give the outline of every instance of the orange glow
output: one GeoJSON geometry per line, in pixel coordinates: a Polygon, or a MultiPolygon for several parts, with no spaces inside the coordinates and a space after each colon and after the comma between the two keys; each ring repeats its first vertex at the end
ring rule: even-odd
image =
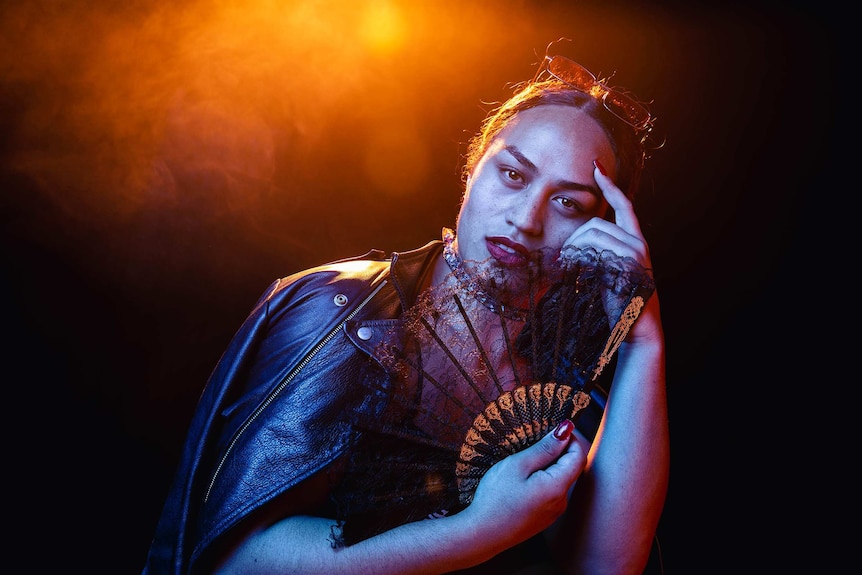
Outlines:
{"type": "Polygon", "coordinates": [[[406,36],[405,24],[400,9],[390,1],[380,0],[365,7],[359,27],[359,33],[365,44],[375,52],[381,54],[391,54],[400,48],[406,36]]]}
{"type": "Polygon", "coordinates": [[[364,160],[364,167],[368,177],[378,190],[389,196],[400,196],[409,195],[423,186],[428,180],[431,161],[428,146],[422,138],[420,130],[406,126],[390,126],[372,134],[370,140],[365,143],[364,160]]]}
{"type": "MultiPolygon", "coordinates": [[[[0,72],[8,83],[38,88],[38,99],[24,110],[9,137],[15,155],[7,160],[20,170],[37,175],[54,201],[73,217],[102,216],[114,219],[153,208],[153,201],[181,201],[180,171],[210,176],[224,187],[217,204],[200,207],[199,216],[267,204],[274,188],[312,195],[319,178],[354,180],[364,194],[406,195],[423,193],[439,184],[430,178],[435,169],[456,173],[458,157],[435,158],[432,146],[465,140],[481,119],[480,104],[507,96],[506,83],[530,78],[547,42],[579,28],[572,50],[604,51],[615,42],[596,42],[597,37],[608,36],[595,13],[540,23],[552,17],[521,2],[496,3],[453,0],[418,2],[407,0],[235,0],[172,2],[64,4],[62,10],[49,0],[33,0],[5,8],[0,23],[0,72]],[[312,160],[330,164],[325,171],[314,170],[312,160]]],[[[617,34],[632,34],[616,21],[617,34]]]]}

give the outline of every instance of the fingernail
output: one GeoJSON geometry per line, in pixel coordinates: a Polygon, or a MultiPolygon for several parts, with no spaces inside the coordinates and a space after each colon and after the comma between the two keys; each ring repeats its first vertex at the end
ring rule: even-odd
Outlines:
{"type": "Polygon", "coordinates": [[[569,419],[564,419],[558,424],[553,433],[554,437],[559,440],[563,441],[569,438],[574,428],[573,422],[569,419]]]}
{"type": "Polygon", "coordinates": [[[599,160],[595,159],[593,163],[594,163],[594,165],[599,171],[602,175],[607,176],[607,173],[603,166],[599,161],[599,160]]]}

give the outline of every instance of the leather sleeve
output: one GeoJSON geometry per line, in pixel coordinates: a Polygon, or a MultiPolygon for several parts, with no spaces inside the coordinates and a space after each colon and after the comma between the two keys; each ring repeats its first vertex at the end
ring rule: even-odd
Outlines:
{"type": "Polygon", "coordinates": [[[379,314],[381,305],[394,314],[401,307],[392,290],[380,289],[388,277],[388,261],[365,260],[340,263],[313,269],[276,281],[265,291],[222,355],[202,394],[191,423],[180,462],[153,541],[144,573],[189,573],[194,562],[212,541],[256,508],[330,463],[351,439],[335,408],[356,363],[367,360],[343,333],[343,323],[358,311],[357,307],[373,293],[387,294],[387,303],[375,303],[372,310],[379,314]],[[326,361],[316,354],[326,347],[326,361]]]}

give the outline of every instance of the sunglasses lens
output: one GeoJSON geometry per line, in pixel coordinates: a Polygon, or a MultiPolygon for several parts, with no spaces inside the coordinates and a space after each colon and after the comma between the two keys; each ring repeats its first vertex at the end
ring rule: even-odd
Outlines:
{"type": "MultiPolygon", "coordinates": [[[[632,126],[637,130],[643,130],[650,127],[651,116],[647,109],[631,98],[611,88],[599,83],[595,76],[587,69],[573,61],[561,56],[546,57],[546,70],[552,76],[578,90],[584,92],[602,100],[606,108],[618,117],[632,126]]],[[[543,72],[541,67],[537,73],[536,78],[543,72]]]]}
{"type": "Polygon", "coordinates": [[[609,91],[605,98],[605,105],[609,110],[622,119],[639,129],[645,128],[650,119],[650,114],[644,107],[625,95],[614,91],[609,91]]]}
{"type": "Polygon", "coordinates": [[[570,60],[556,56],[549,61],[547,66],[548,70],[552,75],[578,89],[584,91],[589,91],[596,81],[595,77],[585,68],[570,60]]]}

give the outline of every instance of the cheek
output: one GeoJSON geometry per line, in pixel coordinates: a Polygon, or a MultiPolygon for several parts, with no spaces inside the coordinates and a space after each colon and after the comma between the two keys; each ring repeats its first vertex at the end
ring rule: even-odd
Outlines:
{"type": "Polygon", "coordinates": [[[489,216],[493,213],[495,202],[490,201],[490,194],[480,186],[474,186],[468,189],[463,199],[459,215],[459,219],[466,218],[473,220],[480,218],[489,216]]]}
{"type": "Polygon", "coordinates": [[[545,246],[553,250],[558,250],[562,248],[574,232],[576,228],[569,227],[557,230],[550,234],[546,234],[546,241],[545,246]]]}
{"type": "Polygon", "coordinates": [[[592,217],[586,217],[576,220],[565,220],[555,223],[551,223],[546,230],[546,246],[555,249],[561,249],[573,234],[588,221],[592,217]]]}

